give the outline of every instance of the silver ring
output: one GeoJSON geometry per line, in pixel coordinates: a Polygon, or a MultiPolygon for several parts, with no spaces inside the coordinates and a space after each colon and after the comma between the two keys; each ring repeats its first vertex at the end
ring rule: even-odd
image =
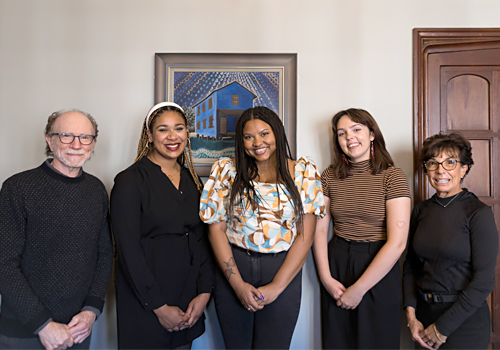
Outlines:
{"type": "Polygon", "coordinates": [[[249,307],[246,309],[249,311],[252,309],[249,307]]]}

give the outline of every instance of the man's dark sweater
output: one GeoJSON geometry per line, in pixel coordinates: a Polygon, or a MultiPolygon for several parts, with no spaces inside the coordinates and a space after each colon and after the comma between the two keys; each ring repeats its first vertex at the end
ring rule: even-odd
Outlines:
{"type": "Polygon", "coordinates": [[[0,292],[2,299],[0,318],[0,333],[12,337],[36,337],[35,332],[51,318],[55,321],[66,324],[85,307],[93,307],[102,312],[104,300],[112,269],[113,250],[108,221],[108,195],[101,181],[95,177],[84,172],[76,178],[67,177],[57,172],[45,162],[40,167],[17,174],[6,180],[0,191],[0,292]]]}

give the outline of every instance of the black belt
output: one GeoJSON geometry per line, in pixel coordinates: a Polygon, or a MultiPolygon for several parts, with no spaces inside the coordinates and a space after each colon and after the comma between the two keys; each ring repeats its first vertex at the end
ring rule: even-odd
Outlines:
{"type": "Polygon", "coordinates": [[[276,252],[278,253],[274,252],[267,253],[259,252],[248,249],[243,248],[238,246],[234,244],[230,244],[233,249],[241,251],[245,253],[250,256],[268,256],[272,254],[279,254],[286,253],[286,251],[276,252]]]}
{"type": "Polygon", "coordinates": [[[418,294],[421,299],[430,304],[433,303],[447,303],[454,302],[459,298],[459,294],[450,294],[440,293],[425,291],[418,290],[418,294]]]}

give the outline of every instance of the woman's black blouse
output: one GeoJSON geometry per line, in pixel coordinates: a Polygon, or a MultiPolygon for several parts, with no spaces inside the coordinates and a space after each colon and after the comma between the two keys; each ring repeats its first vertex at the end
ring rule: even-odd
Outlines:
{"type": "MultiPolygon", "coordinates": [[[[118,293],[125,299],[128,290],[133,290],[133,295],[129,295],[130,302],[140,303],[145,311],[150,311],[164,305],[177,306],[185,311],[190,301],[199,294],[212,292],[214,273],[211,251],[207,236],[207,226],[199,219],[199,202],[200,194],[188,169],[182,168],[179,189],[174,186],[162,171],[160,167],[145,157],[140,160],[116,176],[110,202],[111,221],[118,257],[117,275],[123,274],[128,287],[121,287],[118,275],[116,287],[118,293]]],[[[198,321],[194,328],[200,328],[203,324],[203,316],[198,321]]],[[[120,319],[120,312],[118,312],[118,322],[128,322],[120,319]]]]}
{"type": "MultiPolygon", "coordinates": [[[[449,335],[463,323],[486,299],[495,286],[495,270],[498,246],[498,235],[493,214],[490,208],[479,200],[474,194],[464,189],[454,200],[448,199],[446,208],[439,204],[435,195],[415,206],[411,218],[409,247],[403,271],[404,305],[417,308],[417,289],[446,294],[459,294],[458,300],[436,320],[436,327],[444,335],[449,335]]],[[[444,205],[446,199],[439,199],[444,205]]]]}

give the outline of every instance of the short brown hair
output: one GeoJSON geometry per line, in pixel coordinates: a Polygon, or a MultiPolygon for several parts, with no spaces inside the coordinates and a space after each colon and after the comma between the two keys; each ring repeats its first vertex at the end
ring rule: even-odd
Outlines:
{"type": "Polygon", "coordinates": [[[453,132],[455,133],[445,134],[441,133],[428,137],[423,143],[423,147],[420,156],[420,160],[423,164],[430,159],[444,152],[448,153],[451,156],[457,157],[462,165],[468,165],[468,168],[464,176],[467,175],[474,163],[472,157],[472,148],[470,142],[460,134],[453,132]]]}

